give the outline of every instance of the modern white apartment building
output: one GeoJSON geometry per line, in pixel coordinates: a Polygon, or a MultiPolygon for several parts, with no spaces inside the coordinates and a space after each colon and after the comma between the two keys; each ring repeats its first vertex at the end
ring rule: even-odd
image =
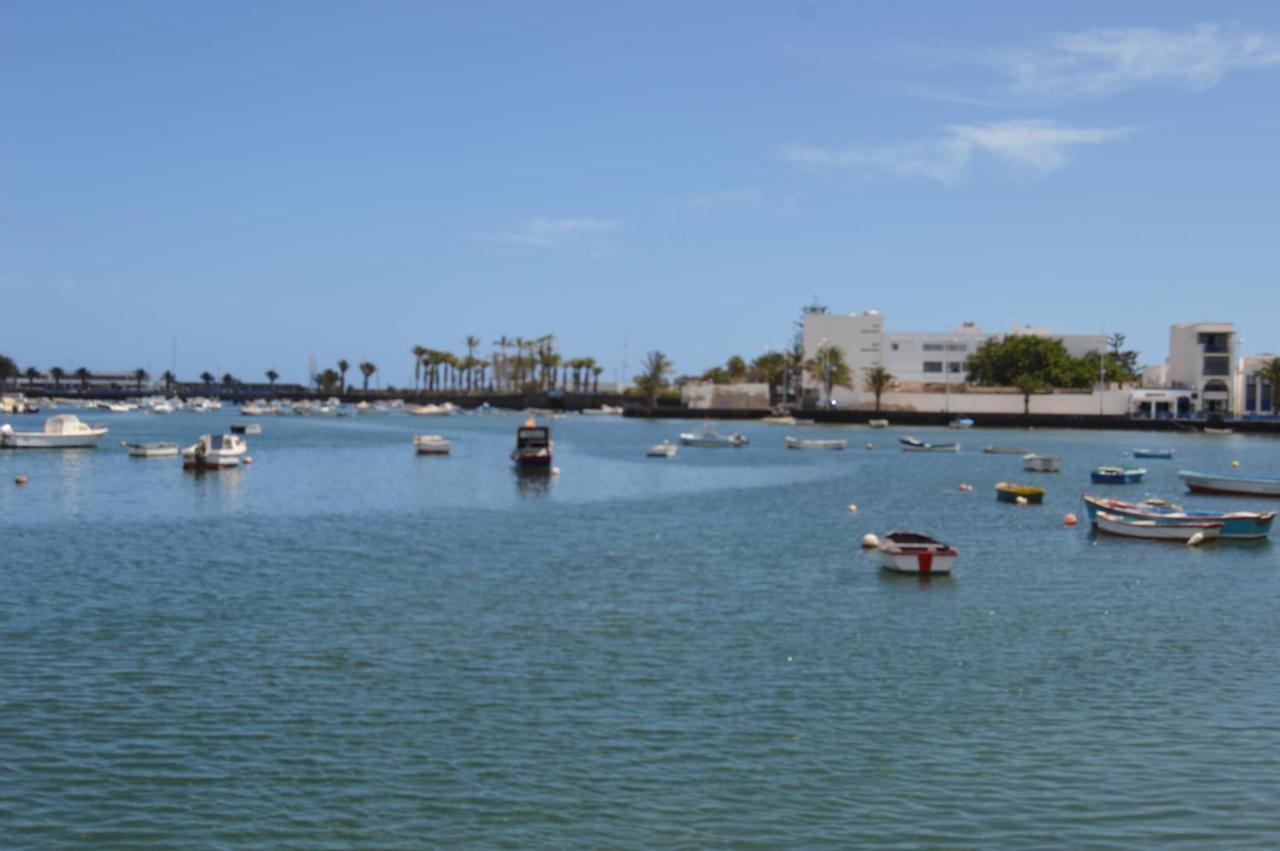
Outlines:
{"type": "Polygon", "coordinates": [[[1236,412],[1237,380],[1236,334],[1233,323],[1187,323],[1171,326],[1167,377],[1171,388],[1192,390],[1191,398],[1197,412],[1231,414],[1236,412]]]}
{"type": "Polygon", "coordinates": [[[1275,354],[1246,355],[1239,360],[1239,383],[1237,387],[1236,412],[1243,415],[1255,414],[1274,415],[1278,412],[1273,404],[1272,384],[1260,374],[1261,369],[1268,363],[1276,358],[1275,354]]]}
{"type": "MultiPolygon", "coordinates": [[[[854,389],[833,388],[832,398],[840,405],[856,404],[862,397],[863,380],[868,370],[883,363],[884,330],[881,314],[874,309],[861,314],[829,314],[809,313],[804,316],[802,338],[806,359],[813,358],[824,344],[840,348],[853,377],[854,389]]],[[[805,384],[810,387],[818,386],[818,381],[805,384]]]]}

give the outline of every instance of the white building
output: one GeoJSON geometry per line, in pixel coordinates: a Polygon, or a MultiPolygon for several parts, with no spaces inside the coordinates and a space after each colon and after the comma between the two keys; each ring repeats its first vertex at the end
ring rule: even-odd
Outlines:
{"type": "Polygon", "coordinates": [[[1187,323],[1172,326],[1170,330],[1170,343],[1168,363],[1168,380],[1170,388],[1190,390],[1195,412],[1232,414],[1236,412],[1237,386],[1236,334],[1233,323],[1187,323]]]}
{"type": "Polygon", "coordinates": [[[1240,415],[1260,414],[1273,416],[1277,414],[1272,397],[1272,384],[1259,373],[1263,367],[1277,357],[1275,354],[1247,355],[1240,359],[1238,371],[1238,383],[1236,387],[1236,413],[1240,415]]]}
{"type": "MultiPolygon", "coordinates": [[[[830,314],[808,313],[804,315],[802,338],[806,360],[813,358],[824,344],[837,347],[842,351],[853,378],[854,389],[833,387],[832,397],[839,405],[850,406],[856,404],[863,397],[862,386],[867,370],[883,364],[884,331],[882,318],[879,311],[871,310],[861,314],[830,314]]],[[[821,383],[806,378],[806,387],[814,388],[821,383]]]]}

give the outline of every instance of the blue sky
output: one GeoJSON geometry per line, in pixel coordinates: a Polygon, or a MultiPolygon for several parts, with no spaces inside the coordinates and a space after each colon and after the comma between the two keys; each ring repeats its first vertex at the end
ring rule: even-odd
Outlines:
{"type": "Polygon", "coordinates": [[[462,352],[464,338],[556,334],[566,356],[593,355],[614,375],[627,343],[632,374],[646,349],[663,349],[682,373],[785,345],[799,308],[816,297],[839,313],[879,308],[891,330],[942,330],[969,319],[996,330],[1016,321],[1069,333],[1124,332],[1145,361],[1163,360],[1172,322],[1235,320],[1247,351],[1280,349],[1280,240],[1280,7],[1272,3],[1055,4],[641,3],[9,2],[0,9],[0,349],[23,365],[166,370],[175,338],[179,375],[228,372],[251,380],[272,366],[288,380],[305,380],[308,358],[377,362],[385,384],[411,383],[413,344],[462,352]]]}

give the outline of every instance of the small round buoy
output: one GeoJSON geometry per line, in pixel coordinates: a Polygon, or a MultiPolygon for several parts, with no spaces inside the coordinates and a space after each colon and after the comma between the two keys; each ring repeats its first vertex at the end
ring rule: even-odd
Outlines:
{"type": "Polygon", "coordinates": [[[552,467],[550,472],[554,476],[558,476],[560,473],[560,467],[552,467]]]}
{"type": "Polygon", "coordinates": [[[1240,462],[1237,460],[1233,460],[1231,464],[1232,468],[1236,468],[1240,467],[1240,462]]]}
{"type": "Polygon", "coordinates": [[[848,513],[856,513],[858,509],[857,508],[856,504],[850,504],[848,507],[848,513]]]}
{"type": "Polygon", "coordinates": [[[972,485],[967,483],[961,483],[959,486],[959,490],[963,492],[971,492],[973,489],[972,485]]]}
{"type": "Polygon", "coordinates": [[[866,533],[861,540],[861,547],[870,549],[878,547],[879,541],[876,535],[872,533],[866,533]]]}
{"type": "Polygon", "coordinates": [[[1187,542],[1187,546],[1196,546],[1204,541],[1205,537],[1203,532],[1197,532],[1189,538],[1187,542]]]}
{"type": "Polygon", "coordinates": [[[1073,513],[1067,513],[1063,519],[1064,525],[1071,527],[1076,526],[1078,522],[1077,516],[1073,513]]]}
{"type": "Polygon", "coordinates": [[[27,476],[24,474],[18,474],[15,479],[15,483],[18,485],[23,485],[27,484],[28,480],[27,476]]]}
{"type": "Polygon", "coordinates": [[[873,449],[873,444],[872,442],[868,442],[865,447],[868,451],[869,450],[873,449]]]}
{"type": "Polygon", "coordinates": [[[1027,498],[1023,496],[1017,496],[1015,500],[1017,505],[1024,506],[1028,504],[1027,498]]]}
{"type": "Polygon", "coordinates": [[[122,448],[127,446],[127,441],[123,439],[119,440],[119,444],[122,448]]]}
{"type": "Polygon", "coordinates": [[[245,455],[242,459],[242,465],[250,465],[253,463],[253,459],[249,456],[245,455]]]}

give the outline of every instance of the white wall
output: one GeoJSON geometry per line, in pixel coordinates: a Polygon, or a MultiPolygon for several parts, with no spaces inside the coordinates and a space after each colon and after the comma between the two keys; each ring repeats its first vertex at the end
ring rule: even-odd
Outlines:
{"type": "MultiPolygon", "coordinates": [[[[948,405],[947,395],[943,393],[912,393],[890,392],[882,395],[881,409],[887,413],[897,410],[977,415],[985,413],[1023,413],[1023,397],[1017,393],[951,393],[948,405]]],[[[1036,394],[1031,397],[1030,410],[1032,414],[1111,415],[1128,415],[1131,390],[1107,390],[1103,395],[1100,409],[1099,393],[1056,393],[1036,394]]],[[[860,411],[873,408],[874,401],[872,396],[867,403],[859,406],[860,411]]]]}
{"type": "Polygon", "coordinates": [[[749,409],[760,410],[769,408],[769,399],[768,386],[763,383],[747,383],[723,385],[717,385],[711,382],[688,382],[683,385],[681,392],[682,401],[688,408],[697,410],[716,409],[749,409]]]}

